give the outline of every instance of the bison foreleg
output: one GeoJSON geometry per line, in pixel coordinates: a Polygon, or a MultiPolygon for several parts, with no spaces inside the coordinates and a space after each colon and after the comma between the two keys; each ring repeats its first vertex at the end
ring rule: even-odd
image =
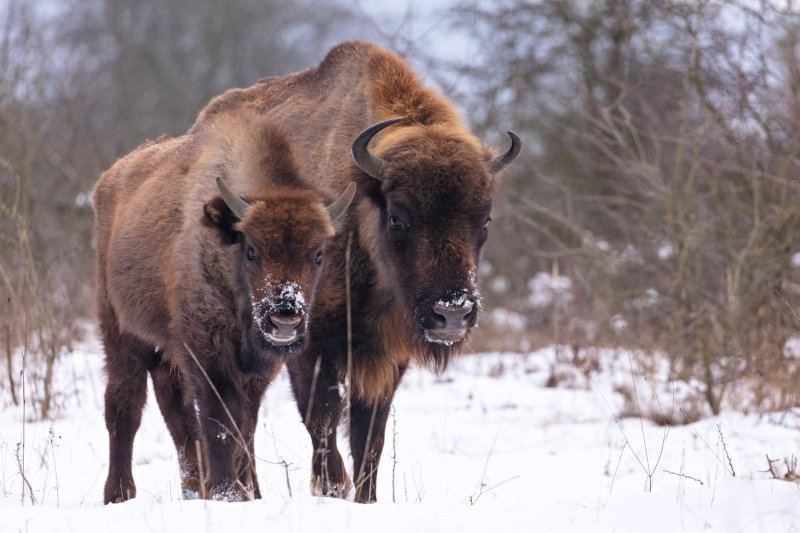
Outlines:
{"type": "MultiPolygon", "coordinates": [[[[355,483],[355,494],[354,501],[361,503],[371,503],[376,501],[377,473],[384,442],[384,437],[386,425],[396,387],[386,391],[381,398],[369,401],[353,398],[350,408],[350,443],[355,483]]],[[[399,376],[402,377],[406,367],[404,366],[399,369],[399,376]]]]}

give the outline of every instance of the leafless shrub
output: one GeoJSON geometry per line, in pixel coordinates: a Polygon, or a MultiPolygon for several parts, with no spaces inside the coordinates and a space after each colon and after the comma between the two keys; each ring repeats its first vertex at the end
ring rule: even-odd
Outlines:
{"type": "Polygon", "coordinates": [[[504,184],[507,195],[498,205],[488,251],[486,302],[521,313],[543,342],[618,345],[669,353],[674,378],[696,385],[710,411],[718,414],[724,403],[766,410],[796,405],[797,395],[787,376],[797,375],[794,362],[783,354],[783,346],[799,329],[793,309],[800,297],[800,274],[791,259],[800,249],[800,88],[798,65],[800,14],[795,7],[772,3],[604,1],[586,3],[572,0],[503,1],[466,5],[461,19],[486,38],[482,56],[456,68],[472,80],[471,93],[464,95],[476,124],[488,133],[505,124],[526,136],[528,149],[504,184]],[[532,305],[528,285],[536,272],[556,272],[571,279],[571,299],[543,306],[532,305]],[[729,396],[733,384],[748,384],[729,396]]]}
{"type": "Polygon", "coordinates": [[[783,467],[779,466],[779,459],[770,459],[768,455],[765,455],[768,465],[767,472],[771,475],[773,479],[787,481],[796,483],[800,483],[800,472],[798,472],[798,462],[797,457],[793,455],[790,457],[783,459],[783,467]]]}

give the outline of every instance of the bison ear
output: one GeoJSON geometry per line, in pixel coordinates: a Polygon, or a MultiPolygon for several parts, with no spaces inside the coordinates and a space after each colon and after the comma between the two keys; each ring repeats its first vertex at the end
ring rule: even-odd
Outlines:
{"type": "Polygon", "coordinates": [[[241,235],[234,227],[239,220],[222,197],[217,196],[205,204],[203,208],[204,212],[203,222],[205,226],[216,230],[220,238],[223,245],[228,245],[238,243],[241,235]]]}

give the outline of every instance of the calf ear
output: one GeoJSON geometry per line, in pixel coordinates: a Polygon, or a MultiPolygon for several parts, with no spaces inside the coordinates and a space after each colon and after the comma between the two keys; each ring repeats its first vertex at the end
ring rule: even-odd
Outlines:
{"type": "Polygon", "coordinates": [[[217,196],[206,203],[203,208],[204,212],[203,221],[204,225],[215,230],[219,236],[223,245],[229,245],[239,242],[241,234],[234,227],[239,220],[226,203],[222,197],[217,196]]]}

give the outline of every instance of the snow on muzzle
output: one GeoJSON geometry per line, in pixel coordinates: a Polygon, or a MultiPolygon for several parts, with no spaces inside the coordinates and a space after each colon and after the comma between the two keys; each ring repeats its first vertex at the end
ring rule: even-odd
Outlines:
{"type": "Polygon", "coordinates": [[[467,291],[461,291],[423,304],[422,323],[425,333],[426,341],[440,344],[451,345],[461,340],[466,336],[467,332],[475,323],[480,305],[478,296],[467,291]]]}
{"type": "Polygon", "coordinates": [[[305,331],[307,320],[306,299],[298,284],[290,282],[277,286],[273,294],[252,302],[253,317],[264,337],[271,343],[277,345],[290,345],[297,341],[305,331]]]}

